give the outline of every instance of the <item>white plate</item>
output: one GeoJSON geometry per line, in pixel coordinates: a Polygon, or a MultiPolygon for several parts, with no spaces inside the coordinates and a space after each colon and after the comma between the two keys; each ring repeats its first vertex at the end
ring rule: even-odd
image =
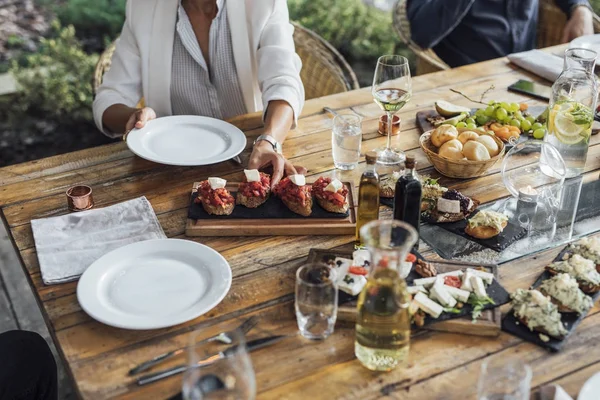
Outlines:
{"type": "Polygon", "coordinates": [[[586,381],[578,395],[577,400],[598,400],[600,391],[600,373],[597,373],[586,381]]]}
{"type": "Polygon", "coordinates": [[[600,34],[595,34],[593,35],[588,35],[579,37],[570,42],[569,48],[583,48],[592,50],[598,53],[597,59],[600,58],[600,34]]]}
{"type": "Polygon", "coordinates": [[[184,166],[195,166],[213,164],[231,159],[239,154],[244,150],[247,140],[243,132],[235,126],[224,121],[208,117],[194,116],[171,116],[156,119],[148,122],[142,129],[134,129],[127,135],[127,145],[133,153],[145,159],[162,164],[184,166]]]}
{"type": "Polygon", "coordinates": [[[196,318],[212,309],[225,297],[231,285],[232,275],[229,264],[218,252],[206,246],[192,241],[176,239],[158,239],[133,243],[117,249],[105,255],[93,263],[82,275],[77,286],[77,296],[82,309],[93,318],[107,325],[128,329],[156,329],[176,325],[196,318]]]}

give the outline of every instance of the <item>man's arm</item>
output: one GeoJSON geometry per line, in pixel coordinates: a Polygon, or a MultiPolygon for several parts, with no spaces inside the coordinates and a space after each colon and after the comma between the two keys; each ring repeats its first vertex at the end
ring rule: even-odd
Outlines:
{"type": "Polygon", "coordinates": [[[563,31],[562,42],[566,43],[580,36],[589,35],[594,33],[592,8],[587,0],[555,0],[557,6],[567,15],[568,20],[563,31]]]}
{"type": "Polygon", "coordinates": [[[471,7],[475,0],[408,0],[406,5],[407,9],[407,17],[410,22],[411,34],[411,38],[415,43],[424,48],[430,48],[436,45],[453,30],[460,23],[471,7]]]}

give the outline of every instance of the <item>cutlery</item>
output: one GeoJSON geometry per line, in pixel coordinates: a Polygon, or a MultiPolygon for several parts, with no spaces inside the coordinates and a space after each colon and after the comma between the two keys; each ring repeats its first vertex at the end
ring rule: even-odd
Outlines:
{"type": "Polygon", "coordinates": [[[340,114],[334,110],[328,107],[323,107],[323,110],[328,113],[329,113],[334,116],[339,116],[340,114]]]}
{"type": "Polygon", "coordinates": [[[238,156],[234,156],[231,160],[235,163],[239,165],[242,165],[242,162],[240,157],[238,156]]]}
{"type": "MultiPolygon", "coordinates": [[[[140,363],[129,371],[129,376],[134,375],[147,370],[169,358],[182,354],[189,346],[185,346],[169,352],[161,354],[147,361],[140,363]]],[[[222,332],[217,335],[200,341],[196,344],[208,343],[209,342],[218,341],[225,344],[231,344],[232,340],[229,336],[227,332],[222,332]]],[[[244,321],[237,329],[243,332],[243,334],[247,334],[257,323],[257,318],[253,316],[244,321]]]]}
{"type": "MultiPolygon", "coordinates": [[[[185,365],[179,365],[174,367],[140,377],[136,381],[139,386],[141,386],[155,382],[184,372],[188,367],[185,365]]],[[[246,345],[248,352],[260,349],[272,344],[278,342],[287,337],[286,335],[276,335],[253,340],[248,342],[246,345]]],[[[212,355],[198,362],[197,364],[189,368],[200,368],[208,366],[234,353],[237,349],[237,345],[228,348],[221,352],[212,355]]]]}

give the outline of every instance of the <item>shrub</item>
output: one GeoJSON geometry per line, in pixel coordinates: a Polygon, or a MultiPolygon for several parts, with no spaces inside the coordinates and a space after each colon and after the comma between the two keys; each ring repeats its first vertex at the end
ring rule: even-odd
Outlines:
{"type": "Polygon", "coordinates": [[[47,120],[67,124],[78,121],[89,121],[93,119],[91,107],[93,99],[92,79],[98,56],[85,54],[75,36],[75,30],[73,26],[62,28],[59,23],[55,21],[53,28],[56,32],[56,37],[48,39],[42,38],[39,52],[27,56],[27,70],[14,61],[10,70],[15,77],[20,87],[20,91],[8,99],[3,98],[0,107],[0,112],[5,113],[4,117],[18,123],[29,116],[36,117],[42,117],[47,120]]]}

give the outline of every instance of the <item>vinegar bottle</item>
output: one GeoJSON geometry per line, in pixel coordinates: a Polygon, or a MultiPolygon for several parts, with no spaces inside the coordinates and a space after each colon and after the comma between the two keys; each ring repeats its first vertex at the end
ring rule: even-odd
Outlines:
{"type": "Polygon", "coordinates": [[[360,228],[370,221],[378,219],[379,213],[379,178],[375,168],[377,157],[377,152],[368,152],[366,155],[366,168],[361,177],[360,180],[358,195],[358,206],[356,228],[356,239],[359,244],[363,244],[360,236],[360,228]]]}
{"type": "MultiPolygon", "coordinates": [[[[393,216],[394,219],[406,222],[415,228],[418,235],[421,211],[422,186],[420,181],[416,172],[416,162],[414,156],[407,156],[405,163],[405,172],[397,181],[395,189],[393,216]]],[[[416,251],[418,247],[418,240],[413,250],[416,251]]]]}

